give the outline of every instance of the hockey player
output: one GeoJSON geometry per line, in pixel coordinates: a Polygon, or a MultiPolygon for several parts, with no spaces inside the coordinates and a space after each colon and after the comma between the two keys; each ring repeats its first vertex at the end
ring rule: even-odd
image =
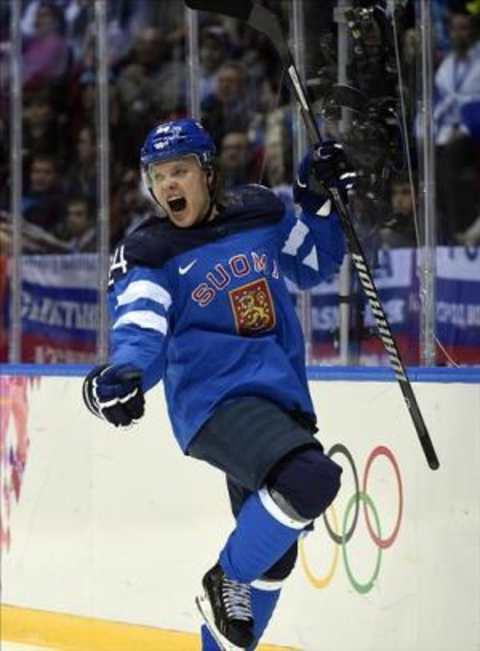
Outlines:
{"type": "Polygon", "coordinates": [[[206,623],[202,628],[203,651],[256,648],[279,598],[282,583],[294,568],[299,534],[330,505],[339,488],[341,468],[323,453],[322,444],[315,438],[316,420],[307,383],[302,332],[285,281],[285,276],[304,289],[337,272],[344,254],[344,237],[326,187],[336,186],[345,196],[356,174],[348,168],[341,146],[330,143],[313,150],[302,162],[293,192],[303,210],[300,218],[286,212],[281,201],[267,188],[252,184],[224,195],[219,186],[213,140],[197,121],[184,119],[156,126],[147,137],[141,152],[142,175],[160,214],[141,223],[115,252],[111,268],[109,299],[112,319],[110,362],[93,369],[84,381],[83,396],[90,411],[117,426],[127,426],[144,414],[144,393],[162,379],[172,428],[184,453],[224,471],[236,524],[215,565],[203,577],[203,593],[196,602],[206,623]]]}

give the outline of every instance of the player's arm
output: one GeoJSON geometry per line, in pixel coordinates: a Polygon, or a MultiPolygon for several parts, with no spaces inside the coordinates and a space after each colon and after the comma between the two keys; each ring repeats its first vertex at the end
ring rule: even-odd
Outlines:
{"type": "Polygon", "coordinates": [[[328,279],[338,271],[345,253],[345,240],[339,217],[333,205],[328,188],[334,186],[338,188],[346,201],[348,191],[353,185],[356,175],[348,163],[340,145],[331,142],[319,146],[306,155],[299,167],[298,176],[294,186],[294,200],[303,209],[299,218],[291,212],[286,215],[282,223],[282,242],[280,254],[280,265],[285,274],[301,288],[307,288],[317,285],[321,280],[328,279]]]}
{"type": "Polygon", "coordinates": [[[169,332],[169,317],[172,301],[166,272],[162,269],[152,269],[141,266],[130,267],[122,252],[117,251],[113,263],[114,272],[109,293],[109,304],[111,320],[110,353],[109,362],[93,369],[84,381],[83,394],[86,405],[94,414],[107,420],[115,425],[128,425],[142,416],[144,408],[144,392],[156,384],[163,375],[165,364],[165,353],[169,332]]]}
{"type": "Polygon", "coordinates": [[[162,378],[164,372],[166,343],[169,335],[169,324],[172,302],[172,298],[167,275],[164,269],[151,269],[139,266],[133,268],[122,278],[116,281],[109,292],[109,308],[111,319],[110,348],[110,364],[134,364],[142,373],[144,390],[148,390],[162,378]]]}

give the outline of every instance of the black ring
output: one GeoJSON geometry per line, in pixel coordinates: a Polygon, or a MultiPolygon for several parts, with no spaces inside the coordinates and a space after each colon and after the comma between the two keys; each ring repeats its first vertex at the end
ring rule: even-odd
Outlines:
{"type": "Polygon", "coordinates": [[[335,453],[343,454],[347,459],[351,466],[355,484],[355,509],[353,521],[351,526],[344,539],[341,535],[336,534],[331,527],[328,521],[326,511],[323,514],[324,522],[331,539],[339,545],[348,542],[352,537],[357,524],[360,507],[360,502],[359,495],[360,489],[358,476],[354,460],[349,450],[342,444],[336,444],[328,451],[327,456],[331,459],[335,453]]]}

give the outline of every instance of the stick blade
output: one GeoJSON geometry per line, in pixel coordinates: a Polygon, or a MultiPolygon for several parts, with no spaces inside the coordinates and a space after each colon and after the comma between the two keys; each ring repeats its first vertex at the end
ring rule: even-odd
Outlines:
{"type": "Polygon", "coordinates": [[[253,7],[253,0],[241,0],[240,2],[237,0],[185,0],[185,3],[190,9],[217,13],[236,18],[240,20],[248,21],[253,7]]]}

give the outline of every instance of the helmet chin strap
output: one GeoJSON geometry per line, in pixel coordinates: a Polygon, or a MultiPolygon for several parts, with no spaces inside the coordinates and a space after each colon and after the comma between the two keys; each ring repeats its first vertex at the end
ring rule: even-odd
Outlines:
{"type": "Polygon", "coordinates": [[[207,211],[202,219],[199,224],[207,223],[213,219],[215,215],[214,216],[213,212],[216,206],[216,180],[217,174],[213,166],[211,166],[205,169],[206,174],[212,174],[211,179],[209,179],[207,175],[207,180],[209,195],[209,205],[207,211]]]}
{"type": "Polygon", "coordinates": [[[214,202],[210,199],[209,207],[204,217],[201,221],[200,223],[207,223],[213,219],[213,210],[215,206],[214,202]]]}

